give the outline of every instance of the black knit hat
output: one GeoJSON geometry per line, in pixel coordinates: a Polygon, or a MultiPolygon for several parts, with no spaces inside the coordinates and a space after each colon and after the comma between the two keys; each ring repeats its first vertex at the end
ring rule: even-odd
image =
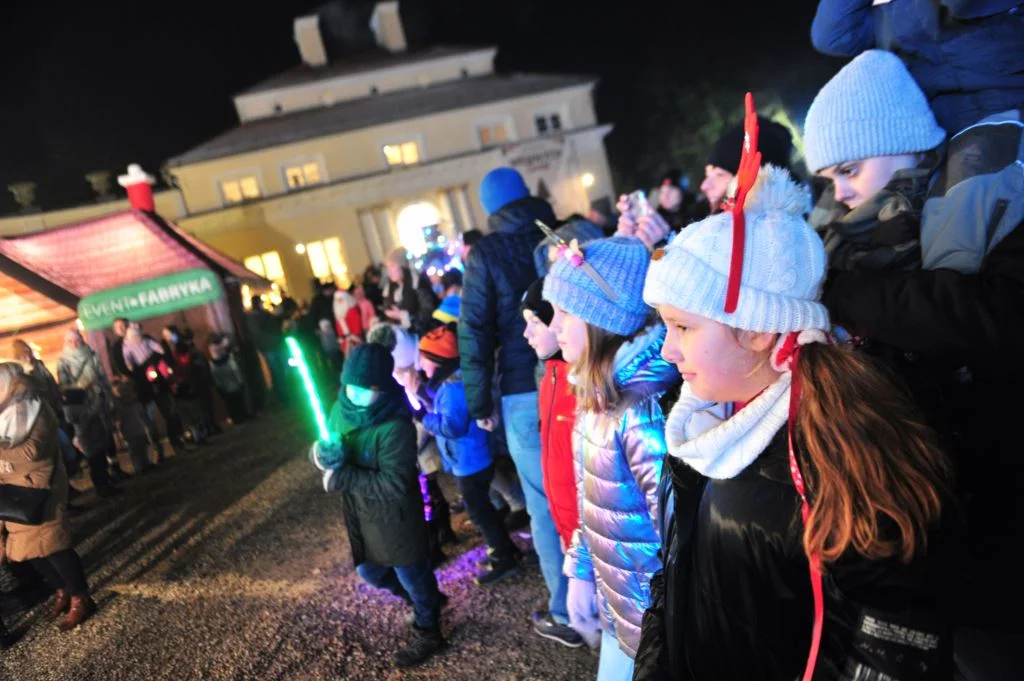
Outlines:
{"type": "Polygon", "coordinates": [[[542,295],[544,282],[544,276],[534,282],[527,290],[523,297],[520,310],[522,311],[529,310],[535,314],[545,325],[550,325],[554,314],[554,310],[550,302],[543,299],[542,295]]]}
{"type": "Polygon", "coordinates": [[[342,385],[352,385],[367,389],[389,392],[395,384],[392,374],[394,367],[393,359],[390,351],[382,345],[374,343],[367,343],[356,347],[351,350],[345,361],[342,376],[342,385]]]}
{"type": "MultiPolygon", "coordinates": [[[[793,149],[791,134],[786,127],[763,117],[758,116],[758,149],[762,154],[762,165],[771,164],[788,170],[793,149]]],[[[726,130],[715,144],[706,164],[722,168],[735,175],[738,169],[744,141],[744,126],[742,121],[735,126],[726,130]]]]}

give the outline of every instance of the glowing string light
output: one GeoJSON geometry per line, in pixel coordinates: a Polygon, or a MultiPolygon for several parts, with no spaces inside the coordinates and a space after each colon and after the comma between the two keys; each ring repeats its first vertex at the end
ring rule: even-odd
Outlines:
{"type": "Polygon", "coordinates": [[[295,338],[289,336],[284,339],[292,359],[300,374],[316,423],[320,440],[326,443],[331,442],[330,434],[327,427],[326,419],[322,405],[315,388],[309,369],[299,345],[295,338]]]}

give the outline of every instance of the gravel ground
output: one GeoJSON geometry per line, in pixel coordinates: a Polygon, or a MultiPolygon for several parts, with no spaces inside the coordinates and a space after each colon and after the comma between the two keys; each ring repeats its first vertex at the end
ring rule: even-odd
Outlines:
{"type": "Polygon", "coordinates": [[[394,670],[389,656],[405,633],[402,602],[361,582],[353,570],[337,497],[324,494],[305,454],[308,430],[283,410],[224,435],[197,451],[170,459],[162,468],[122,484],[123,495],[100,501],[90,492],[74,502],[87,509],[73,518],[76,540],[100,609],[97,615],[74,632],[63,634],[39,616],[43,608],[31,594],[7,594],[0,602],[5,622],[23,636],[15,646],[0,653],[0,681],[183,680],[429,679],[491,681],[594,679],[598,658],[588,650],[572,650],[534,635],[527,616],[547,596],[537,568],[530,568],[486,590],[471,581],[484,547],[463,514],[455,519],[463,541],[438,573],[442,590],[452,598],[443,619],[450,646],[444,653],[413,670],[394,670]]]}

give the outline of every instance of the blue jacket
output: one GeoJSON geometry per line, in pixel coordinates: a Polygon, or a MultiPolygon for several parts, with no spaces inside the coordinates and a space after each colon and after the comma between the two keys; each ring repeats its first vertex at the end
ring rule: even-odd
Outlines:
{"type": "Polygon", "coordinates": [[[868,49],[879,48],[898,53],[927,97],[938,121],[951,135],[991,114],[1024,107],[1024,8],[1019,0],[897,0],[872,7],[872,0],[821,0],[811,28],[812,42],[818,51],[834,56],[853,57],[868,49]]]}
{"type": "Polygon", "coordinates": [[[555,217],[550,205],[539,198],[527,197],[510,203],[488,218],[489,232],[472,250],[467,258],[458,331],[461,366],[465,381],[470,415],[476,419],[489,418],[494,412],[492,384],[495,373],[496,349],[501,396],[535,392],[537,388],[534,374],[536,355],[523,336],[525,321],[520,311],[521,298],[537,276],[533,256],[534,250],[544,235],[534,222],[537,218],[553,226],[555,217]]]}
{"type": "Polygon", "coordinates": [[[432,410],[424,416],[423,427],[434,435],[446,470],[458,477],[465,477],[481,471],[492,464],[492,456],[489,446],[488,433],[479,427],[468,412],[466,396],[460,372],[456,372],[439,387],[435,395],[432,410]]]}

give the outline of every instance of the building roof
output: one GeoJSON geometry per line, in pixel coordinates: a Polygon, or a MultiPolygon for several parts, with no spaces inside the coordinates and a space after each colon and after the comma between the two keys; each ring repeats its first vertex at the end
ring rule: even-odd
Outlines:
{"type": "Polygon", "coordinates": [[[484,48],[434,46],[429,48],[398,53],[392,53],[381,49],[349,57],[321,67],[315,67],[303,64],[273,76],[237,94],[247,95],[339,77],[347,76],[426,61],[477,52],[484,48]]]}
{"type": "Polygon", "coordinates": [[[591,76],[534,74],[491,75],[441,83],[423,88],[415,88],[339,103],[330,107],[322,107],[246,122],[166,162],[168,167],[176,167],[254,151],[261,149],[464,108],[592,83],[595,79],[591,76]]]}
{"type": "Polygon", "coordinates": [[[270,285],[241,265],[178,229],[158,216],[135,210],[129,210],[93,220],[27,235],[0,239],[0,269],[6,260],[34,273],[59,289],[81,298],[92,293],[193,268],[203,267],[247,281],[270,285]]]}
{"type": "Polygon", "coordinates": [[[46,288],[34,286],[19,276],[20,272],[9,272],[11,263],[0,256],[0,337],[5,337],[54,325],[70,324],[77,318],[76,303],[73,299],[57,300],[39,289],[46,288]]]}

